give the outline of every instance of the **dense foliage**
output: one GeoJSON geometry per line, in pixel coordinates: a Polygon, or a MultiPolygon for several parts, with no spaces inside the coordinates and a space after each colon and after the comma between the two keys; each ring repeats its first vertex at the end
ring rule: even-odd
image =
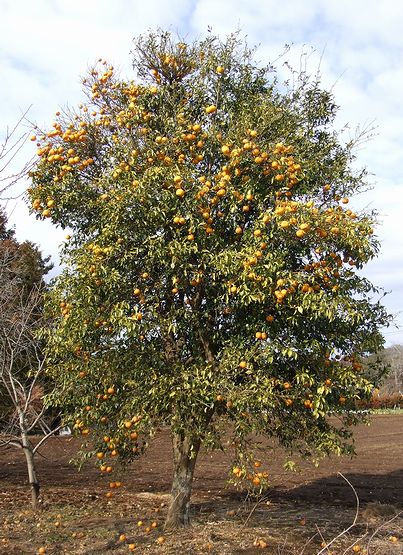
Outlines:
{"type": "Polygon", "coordinates": [[[83,81],[87,101],[76,111],[59,112],[50,132],[37,132],[39,158],[29,191],[33,212],[71,231],[63,250],[65,268],[54,284],[47,304],[55,325],[47,337],[52,376],[60,385],[57,399],[83,435],[93,434],[102,470],[111,470],[113,457],[131,458],[139,454],[155,425],[170,424],[174,436],[196,454],[200,444],[221,447],[223,423],[230,422],[235,444],[234,474],[261,487],[266,474],[255,469],[247,447],[252,431],[276,437],[284,447],[310,455],[350,450],[348,426],[359,418],[351,412],[357,399],[367,396],[373,387],[362,370],[361,357],[383,345],[378,328],[387,322],[387,315],[376,299],[377,289],[358,272],[378,251],[373,214],[352,212],[348,198],[365,187],[365,172],[352,171],[354,141],[345,145],[332,125],[337,110],[332,95],[302,73],[292,87],[279,84],[273,68],[259,68],[235,35],[223,43],[213,36],[188,46],[163,32],[140,37],[133,48],[135,80],[124,80],[102,59],[83,81]],[[326,416],[338,412],[338,425],[326,416]]]}

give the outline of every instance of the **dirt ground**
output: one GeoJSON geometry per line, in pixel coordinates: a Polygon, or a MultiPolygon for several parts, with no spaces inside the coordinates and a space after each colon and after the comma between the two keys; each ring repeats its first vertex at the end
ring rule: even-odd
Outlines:
{"type": "Polygon", "coordinates": [[[357,458],[334,458],[322,462],[318,469],[302,462],[300,473],[285,472],[282,466],[281,453],[268,449],[260,455],[263,471],[269,472],[271,488],[259,498],[253,498],[227,484],[230,456],[224,453],[202,453],[198,460],[192,500],[192,527],[173,533],[164,533],[163,526],[172,472],[169,433],[165,429],[157,435],[145,457],[135,462],[124,472],[106,476],[89,463],[80,471],[68,462],[76,453],[80,441],[70,437],[55,437],[45,444],[37,458],[38,472],[42,490],[42,508],[36,515],[30,510],[25,463],[21,452],[13,450],[0,451],[0,553],[16,555],[35,554],[42,545],[48,554],[102,555],[128,553],[191,555],[205,553],[224,555],[268,553],[274,555],[296,555],[364,553],[370,555],[397,555],[402,553],[403,463],[403,415],[374,415],[371,427],[359,426],[356,431],[357,458]],[[354,521],[357,505],[354,491],[339,474],[340,471],[353,486],[359,499],[358,516],[354,526],[347,532],[342,534],[354,521]],[[123,487],[110,489],[110,480],[123,482],[123,487]],[[113,494],[111,498],[105,497],[108,491],[113,494]]]}

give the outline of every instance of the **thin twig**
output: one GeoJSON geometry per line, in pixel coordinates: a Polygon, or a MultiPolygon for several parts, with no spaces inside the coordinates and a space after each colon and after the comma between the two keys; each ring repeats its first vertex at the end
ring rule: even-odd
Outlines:
{"type": "Polygon", "coordinates": [[[269,495],[266,495],[259,499],[252,508],[248,516],[244,522],[242,526],[243,527],[245,527],[256,509],[261,503],[269,498],[269,495]]]}
{"type": "Polygon", "coordinates": [[[348,484],[351,488],[355,496],[356,500],[356,511],[353,522],[350,526],[345,529],[328,543],[327,546],[320,550],[316,555],[320,555],[326,551],[330,545],[331,545],[338,539],[346,534],[356,525],[358,517],[360,505],[358,496],[356,491],[354,487],[348,479],[340,472],[337,474],[342,477],[348,484]]]}
{"type": "Polygon", "coordinates": [[[369,536],[367,547],[367,555],[370,555],[370,545],[372,541],[372,540],[379,531],[383,528],[389,524],[401,515],[402,515],[403,511],[399,511],[397,514],[387,521],[378,526],[370,537],[369,536]]]}

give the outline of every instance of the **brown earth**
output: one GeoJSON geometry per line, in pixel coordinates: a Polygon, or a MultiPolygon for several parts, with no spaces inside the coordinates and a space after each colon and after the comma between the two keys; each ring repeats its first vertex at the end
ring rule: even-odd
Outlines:
{"type": "Polygon", "coordinates": [[[269,472],[271,488],[261,496],[255,498],[227,484],[230,455],[219,452],[201,454],[198,461],[193,492],[193,524],[190,529],[165,534],[162,529],[172,471],[169,432],[164,430],[157,434],[145,456],[134,462],[125,472],[117,471],[110,477],[100,473],[92,463],[87,463],[80,472],[68,462],[77,452],[80,441],[70,437],[54,437],[46,443],[37,456],[38,473],[42,489],[42,508],[36,515],[30,510],[25,463],[21,452],[11,449],[0,451],[0,553],[18,555],[37,553],[40,546],[45,546],[47,554],[99,555],[113,553],[130,553],[129,544],[136,544],[135,553],[187,554],[212,553],[219,555],[264,553],[277,554],[318,554],[335,555],[353,553],[354,541],[361,548],[358,552],[374,555],[396,555],[401,553],[402,543],[403,470],[403,414],[373,416],[371,427],[361,426],[355,431],[357,458],[334,458],[323,461],[318,469],[303,462],[298,473],[284,472],[281,453],[264,444],[259,457],[262,461],[262,471],[269,472]],[[353,523],[357,505],[354,490],[359,498],[358,518],[353,528],[339,538],[327,549],[323,547],[353,523]],[[108,482],[120,480],[125,484],[122,488],[109,490],[108,482]],[[111,500],[105,497],[107,491],[114,492],[111,500]],[[165,541],[160,545],[155,541],[161,535],[165,541]],[[153,521],[157,528],[146,531],[153,521]],[[127,539],[118,540],[123,532],[127,539]],[[350,482],[354,489],[342,477],[339,472],[350,482]],[[136,526],[140,519],[145,525],[136,526]],[[261,540],[261,547],[255,545],[261,540]]]}

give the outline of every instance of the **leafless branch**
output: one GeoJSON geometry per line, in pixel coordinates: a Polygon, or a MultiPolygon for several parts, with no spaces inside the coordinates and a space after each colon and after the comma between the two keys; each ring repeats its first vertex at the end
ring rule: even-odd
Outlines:
{"type": "Polygon", "coordinates": [[[341,537],[345,535],[356,525],[358,517],[360,504],[358,496],[356,491],[354,487],[351,483],[342,473],[338,472],[338,475],[342,477],[347,483],[353,491],[356,501],[356,512],[352,524],[335,537],[322,549],[316,555],[320,555],[323,553],[337,540],[341,537]]]}
{"type": "Polygon", "coordinates": [[[396,519],[402,515],[403,511],[399,511],[399,512],[387,521],[383,523],[375,529],[371,536],[369,537],[367,547],[367,555],[370,555],[370,545],[375,536],[378,534],[381,529],[386,527],[387,526],[396,519]]]}
{"type": "Polygon", "coordinates": [[[60,424],[59,426],[52,430],[42,438],[34,448],[33,451],[34,454],[38,451],[40,447],[48,438],[56,433],[62,427],[60,424]]]}
{"type": "Polygon", "coordinates": [[[5,201],[15,197],[4,198],[3,196],[4,192],[14,186],[19,180],[27,175],[34,165],[35,156],[25,162],[21,168],[17,171],[7,173],[28,139],[29,132],[19,133],[22,123],[26,121],[26,117],[30,109],[30,106],[22,115],[13,128],[7,129],[2,144],[0,144],[0,194],[5,201]]]}

